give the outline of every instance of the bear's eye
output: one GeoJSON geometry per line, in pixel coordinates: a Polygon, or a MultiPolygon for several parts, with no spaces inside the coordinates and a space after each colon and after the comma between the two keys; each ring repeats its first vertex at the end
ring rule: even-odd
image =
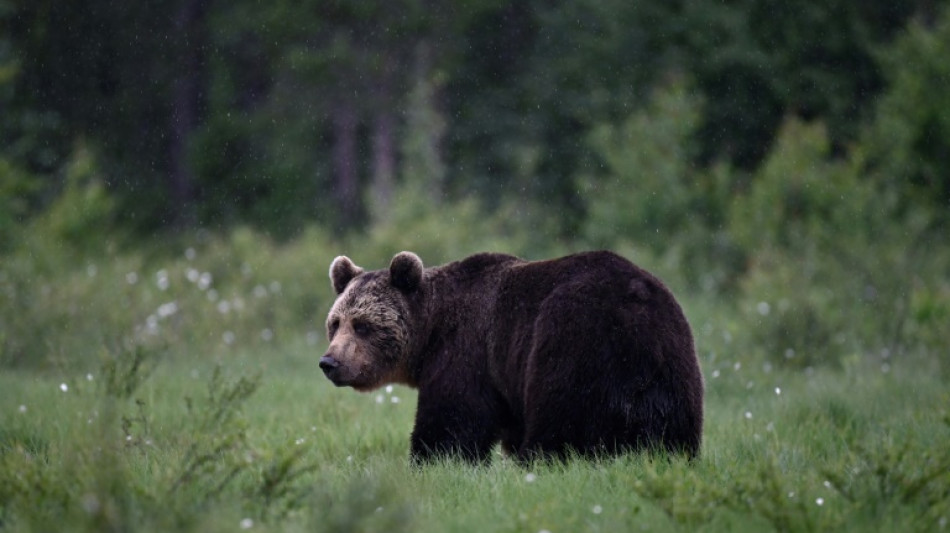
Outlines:
{"type": "Polygon", "coordinates": [[[362,336],[366,336],[370,334],[373,328],[366,322],[362,321],[353,321],[353,330],[357,335],[362,336]]]}

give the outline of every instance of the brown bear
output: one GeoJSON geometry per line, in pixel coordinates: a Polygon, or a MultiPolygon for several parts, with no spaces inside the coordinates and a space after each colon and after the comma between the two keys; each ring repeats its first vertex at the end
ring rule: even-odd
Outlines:
{"type": "Polygon", "coordinates": [[[421,259],[409,251],[396,254],[387,270],[365,271],[345,256],[335,258],[329,272],[337,298],[327,318],[329,348],[318,364],[333,384],[367,391],[392,382],[419,389],[415,425],[411,438],[411,456],[416,461],[455,455],[476,462],[487,461],[496,442],[520,460],[609,455],[629,450],[662,449],[695,456],[700,448],[703,420],[703,383],[690,328],[678,303],[659,279],[614,253],[603,251],[577,254],[553,260],[528,262],[509,255],[484,253],[434,268],[424,268],[421,259]]]}

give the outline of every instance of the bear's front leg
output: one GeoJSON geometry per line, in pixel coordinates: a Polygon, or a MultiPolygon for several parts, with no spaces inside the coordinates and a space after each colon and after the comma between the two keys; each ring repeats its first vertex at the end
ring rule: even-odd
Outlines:
{"type": "Polygon", "coordinates": [[[497,439],[496,421],[492,417],[490,409],[477,397],[467,397],[458,390],[447,392],[432,388],[421,388],[419,395],[415,425],[411,439],[411,456],[414,463],[420,464],[443,458],[460,458],[472,463],[488,463],[491,449],[497,439]]]}

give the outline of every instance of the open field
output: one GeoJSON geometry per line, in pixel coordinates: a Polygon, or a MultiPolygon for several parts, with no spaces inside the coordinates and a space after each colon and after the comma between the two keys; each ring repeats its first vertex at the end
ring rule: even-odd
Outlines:
{"type": "Polygon", "coordinates": [[[788,370],[728,351],[729,337],[712,316],[696,316],[709,306],[685,302],[696,333],[707,385],[706,430],[702,457],[693,464],[664,457],[631,456],[594,463],[580,460],[525,469],[499,455],[488,468],[449,463],[416,470],[407,465],[408,443],[415,403],[415,392],[399,387],[366,395],[333,388],[315,366],[324,345],[311,345],[303,335],[276,347],[239,349],[209,357],[191,352],[187,344],[160,350],[105,351],[89,368],[58,371],[12,370],[0,375],[0,531],[236,531],[483,531],[766,530],[944,531],[950,518],[950,392],[931,358],[907,354],[901,360],[857,357],[837,369],[788,370]]]}

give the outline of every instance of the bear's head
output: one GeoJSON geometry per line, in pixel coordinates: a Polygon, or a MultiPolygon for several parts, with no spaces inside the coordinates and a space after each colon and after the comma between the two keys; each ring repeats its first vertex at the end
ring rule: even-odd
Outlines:
{"type": "Polygon", "coordinates": [[[408,363],[413,337],[413,317],[420,300],[419,294],[423,281],[423,264],[419,257],[410,252],[401,252],[394,257],[388,269],[368,272],[357,266],[346,256],[337,257],[330,266],[330,278],[337,298],[328,315],[326,326],[330,344],[326,353],[320,360],[319,365],[329,379],[337,386],[350,386],[359,391],[368,391],[389,383],[409,383],[408,363]]]}

